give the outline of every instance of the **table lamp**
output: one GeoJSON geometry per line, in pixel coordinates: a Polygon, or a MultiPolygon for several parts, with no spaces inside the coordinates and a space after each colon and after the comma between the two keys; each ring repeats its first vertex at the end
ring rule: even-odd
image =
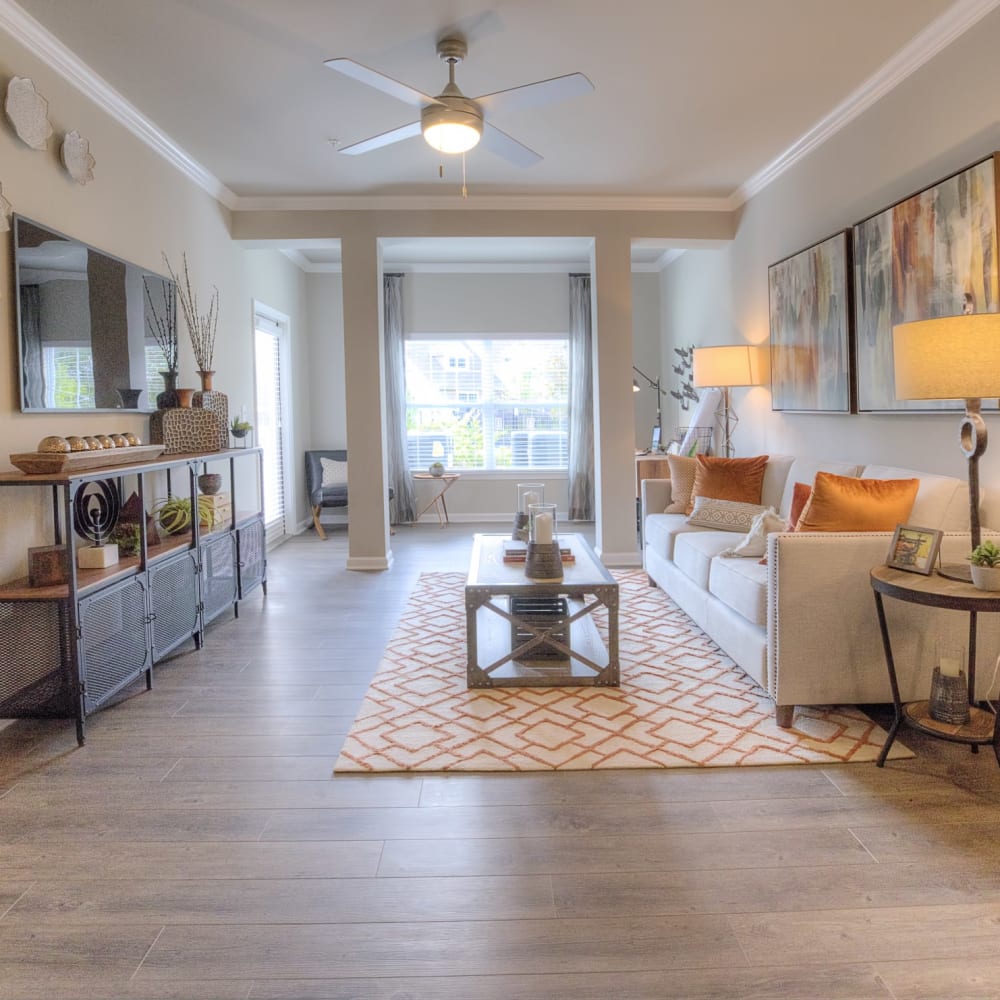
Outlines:
{"type": "MultiPolygon", "coordinates": [[[[979,459],[987,447],[987,430],[981,414],[981,399],[1000,396],[1000,314],[987,313],[937,318],[895,325],[892,329],[895,395],[897,399],[965,399],[966,411],[960,426],[960,447],[968,460],[969,516],[972,549],[979,545],[981,538],[979,507],[979,459]]],[[[946,564],[939,569],[940,574],[952,579],[972,581],[969,564],[946,564]]]]}
{"type": "Polygon", "coordinates": [[[695,348],[693,354],[693,383],[696,388],[719,388],[722,392],[722,409],[720,423],[722,434],[722,450],[724,457],[731,457],[733,452],[732,436],[739,419],[731,405],[730,391],[732,387],[760,385],[759,365],[755,347],[747,344],[739,345],[695,348]]]}

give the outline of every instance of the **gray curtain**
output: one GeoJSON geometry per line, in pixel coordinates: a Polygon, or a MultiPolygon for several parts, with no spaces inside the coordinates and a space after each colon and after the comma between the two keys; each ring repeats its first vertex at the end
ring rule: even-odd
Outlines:
{"type": "Polygon", "coordinates": [[[593,386],[593,359],[591,319],[591,280],[589,274],[569,274],[570,301],[569,358],[569,448],[568,470],[569,520],[593,520],[595,516],[593,386]]]}
{"type": "Polygon", "coordinates": [[[413,522],[416,518],[415,496],[407,458],[405,362],[405,354],[402,309],[402,274],[383,274],[384,302],[384,333],[387,441],[388,486],[394,491],[397,522],[413,522]]]}

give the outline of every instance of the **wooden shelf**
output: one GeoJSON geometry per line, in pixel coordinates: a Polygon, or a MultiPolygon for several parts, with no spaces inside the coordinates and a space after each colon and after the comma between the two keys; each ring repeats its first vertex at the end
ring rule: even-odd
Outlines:
{"type": "Polygon", "coordinates": [[[993,713],[974,706],[970,707],[970,720],[963,725],[941,722],[932,718],[929,709],[929,701],[919,701],[905,704],[903,710],[908,724],[915,729],[940,738],[966,744],[988,745],[992,743],[996,718],[993,713]]]}

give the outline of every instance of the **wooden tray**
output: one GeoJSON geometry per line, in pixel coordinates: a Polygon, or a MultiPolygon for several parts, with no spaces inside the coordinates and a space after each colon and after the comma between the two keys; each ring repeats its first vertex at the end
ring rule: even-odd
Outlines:
{"type": "Polygon", "coordinates": [[[165,447],[161,444],[124,448],[104,449],[97,451],[83,451],[63,453],[18,453],[9,455],[9,460],[14,466],[27,474],[39,474],[70,473],[100,468],[140,463],[152,460],[162,454],[165,447]]]}

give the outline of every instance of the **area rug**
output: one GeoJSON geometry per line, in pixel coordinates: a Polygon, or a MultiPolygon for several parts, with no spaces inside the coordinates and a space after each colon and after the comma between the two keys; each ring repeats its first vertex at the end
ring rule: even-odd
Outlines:
{"type": "MultiPolygon", "coordinates": [[[[528,771],[874,762],[886,737],[885,731],[855,707],[799,708],[792,729],[782,729],[775,724],[773,702],[659,588],[650,587],[642,570],[615,572],[620,588],[621,687],[515,687],[467,690],[463,575],[455,573],[425,573],[420,577],[336,762],[335,772],[465,771],[528,771]]],[[[913,756],[897,741],[892,758],[913,756]]],[[[598,627],[606,635],[606,618],[597,613],[598,627]]]]}

